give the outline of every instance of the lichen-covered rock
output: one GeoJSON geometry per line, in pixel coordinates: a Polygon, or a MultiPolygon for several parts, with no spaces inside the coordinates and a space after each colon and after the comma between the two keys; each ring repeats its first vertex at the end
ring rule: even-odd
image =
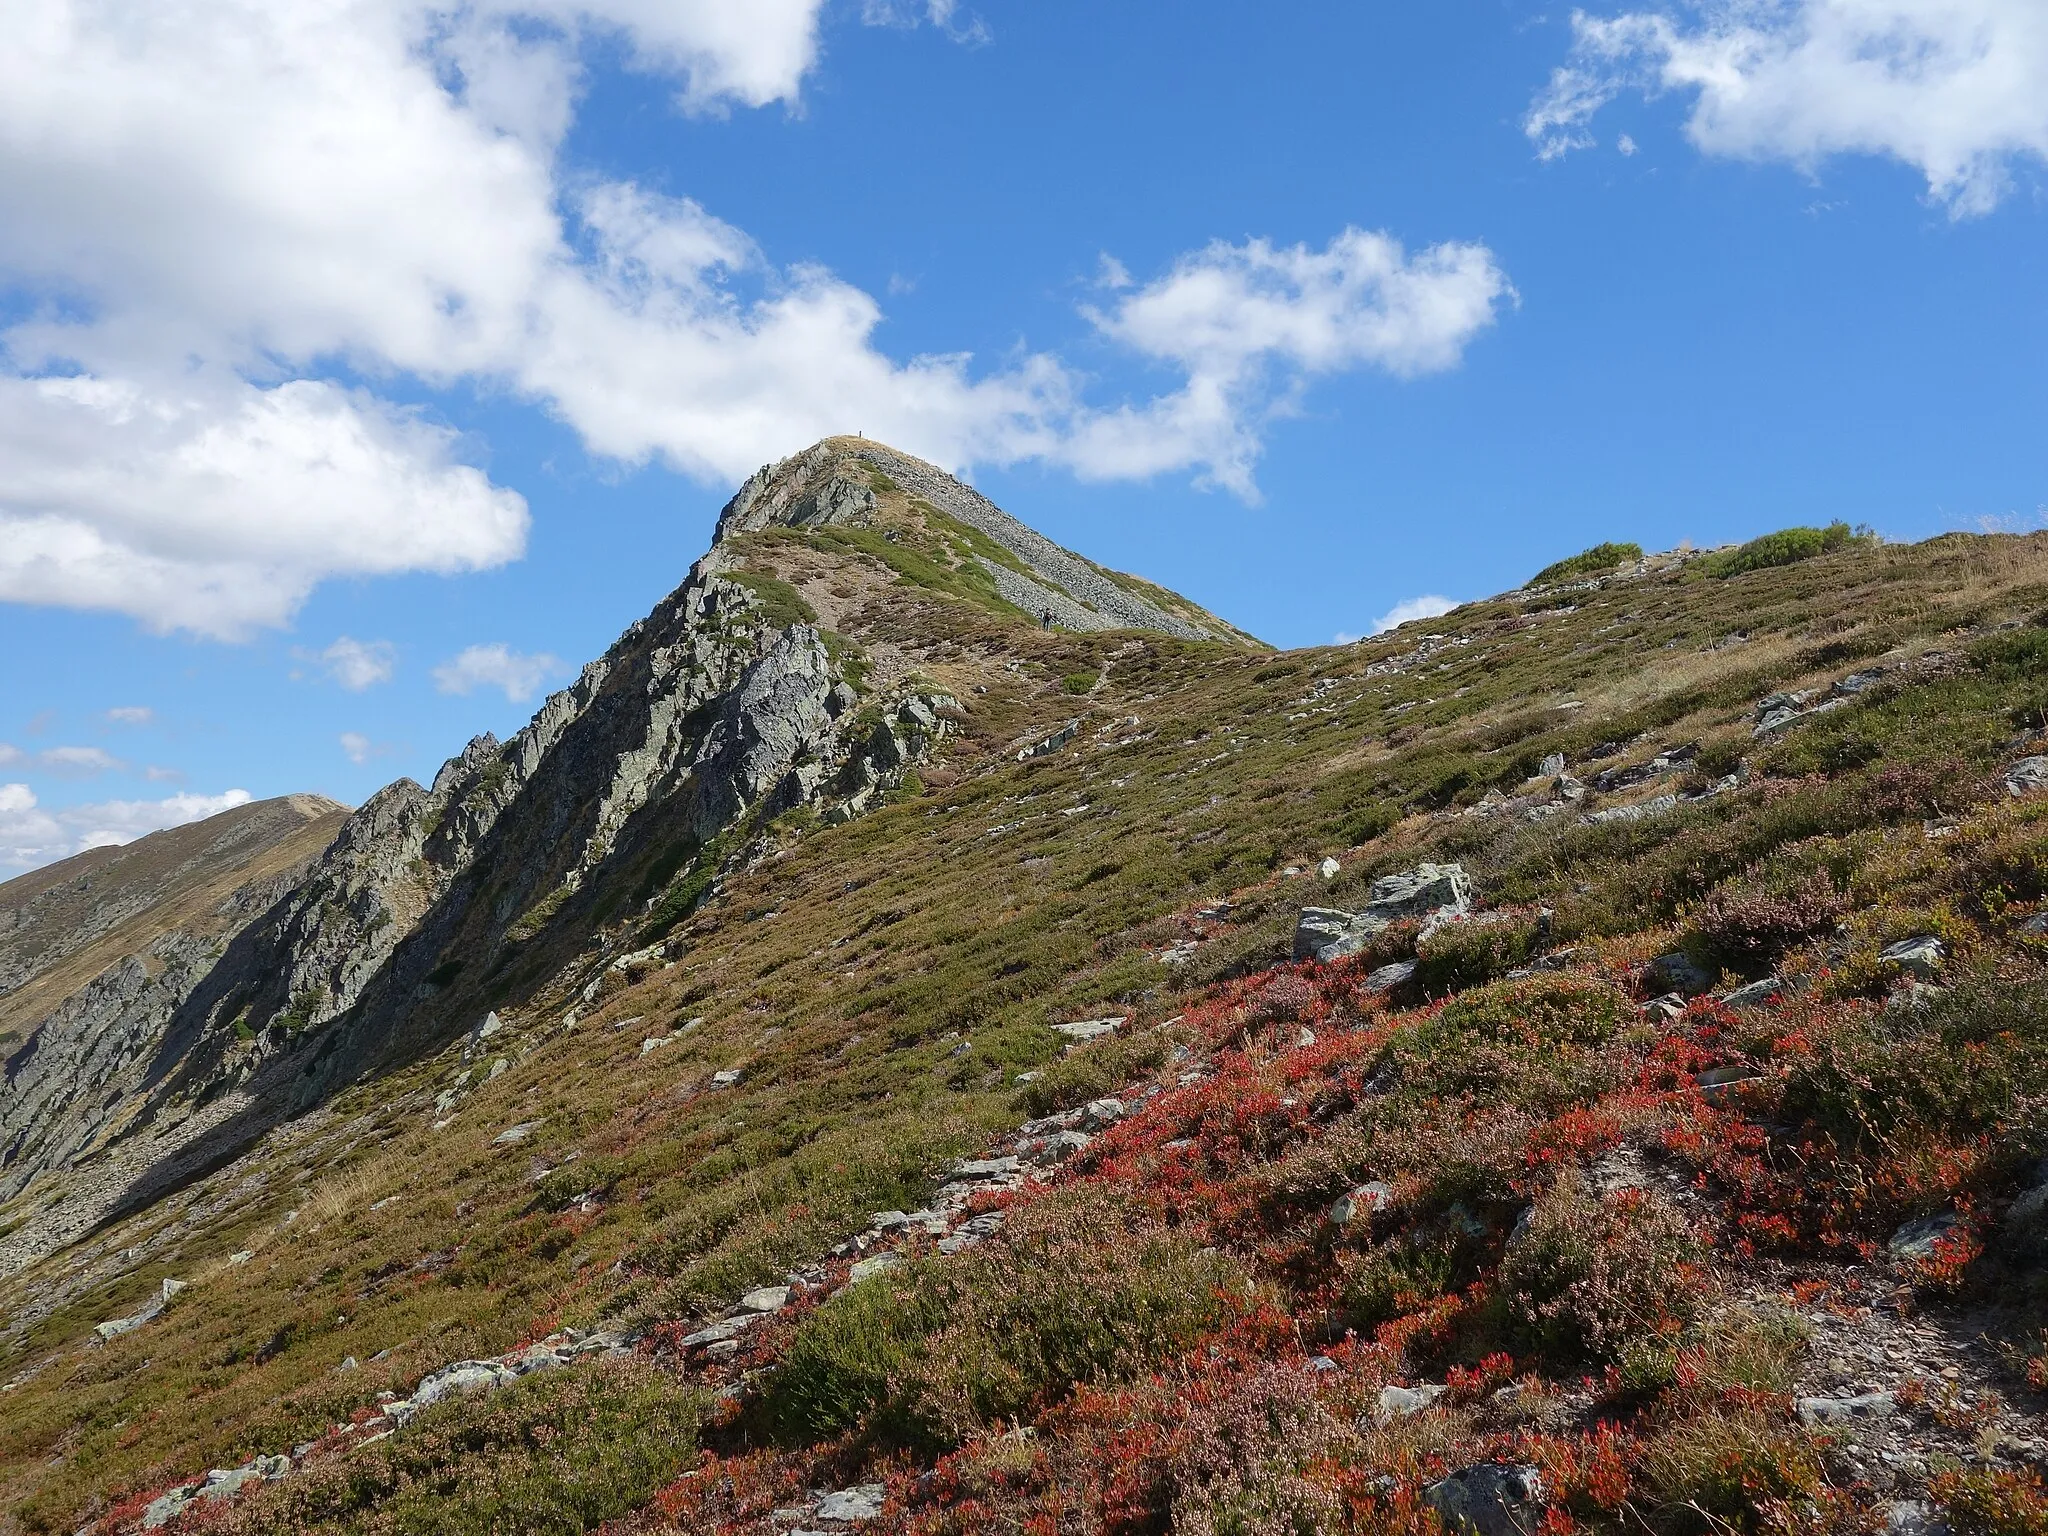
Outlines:
{"type": "Polygon", "coordinates": [[[1536,1467],[1486,1463],[1462,1469],[1424,1489],[1424,1499],[1452,1533],[1467,1532],[1474,1536],[1535,1536],[1541,1517],[1545,1495],[1541,1473],[1536,1467]]]}
{"type": "Polygon", "coordinates": [[[1304,908],[1298,920],[1293,947],[1294,960],[1326,962],[1360,953],[1373,937],[1397,921],[1418,916],[1437,920],[1469,913],[1471,898],[1470,879],[1460,865],[1424,863],[1409,871],[1379,877],[1370,888],[1364,909],[1354,912],[1314,907],[1304,908]]]}
{"type": "Polygon", "coordinates": [[[2048,756],[2034,755],[2015,762],[2006,772],[2004,782],[2009,793],[2017,797],[2037,792],[2048,787],[2048,756]]]}
{"type": "Polygon", "coordinates": [[[1889,1242],[1888,1249],[1895,1258],[1911,1261],[1929,1258],[1936,1253],[1941,1242],[1964,1225],[1962,1218],[1953,1212],[1941,1212],[1934,1215],[1906,1223],[1896,1230],[1889,1242]]]}
{"type": "Polygon", "coordinates": [[[1349,1191],[1332,1204],[1329,1214],[1333,1224],[1342,1226],[1366,1220],[1392,1207],[1396,1195],[1391,1186],[1381,1181],[1370,1181],[1349,1191]]]}
{"type": "Polygon", "coordinates": [[[1416,1387],[1387,1386],[1381,1390],[1377,1404],[1377,1415],[1382,1423],[1422,1412],[1432,1407],[1449,1393],[1449,1389],[1446,1385],[1425,1383],[1416,1387]]]}
{"type": "Polygon", "coordinates": [[[1795,1403],[1795,1414],[1803,1424],[1820,1426],[1873,1421],[1889,1418],[1896,1410],[1896,1400],[1889,1392],[1874,1392],[1849,1397],[1801,1397],[1795,1403]]]}
{"type": "Polygon", "coordinates": [[[1879,959],[1923,980],[1933,980],[1940,972],[1945,956],[1945,946],[1940,938],[1932,935],[1922,935],[1899,941],[1885,947],[1880,953],[1879,959]]]}
{"type": "Polygon", "coordinates": [[[1651,962],[1646,975],[1648,985],[1657,990],[1689,996],[1699,996],[1711,990],[1716,980],[1714,974],[1681,951],[1673,951],[1658,956],[1651,962]]]}

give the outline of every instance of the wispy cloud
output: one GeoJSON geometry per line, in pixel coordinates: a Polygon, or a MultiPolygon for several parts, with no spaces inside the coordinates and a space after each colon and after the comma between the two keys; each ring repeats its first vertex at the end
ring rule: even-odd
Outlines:
{"type": "Polygon", "coordinates": [[[360,692],[391,679],[395,672],[396,647],[388,641],[359,641],[347,636],[341,636],[319,653],[316,658],[332,680],[347,691],[360,692]]]}
{"type": "Polygon", "coordinates": [[[113,724],[138,726],[150,724],[154,719],[154,711],[146,706],[119,706],[107,710],[104,715],[108,722],[113,724]]]}
{"type": "Polygon", "coordinates": [[[992,40],[993,34],[984,19],[960,5],[959,0],[862,0],[861,19],[866,25],[911,28],[927,22],[957,42],[980,46],[992,40]]]}
{"type": "Polygon", "coordinates": [[[565,666],[559,658],[547,653],[522,654],[501,643],[472,645],[432,671],[437,688],[445,694],[467,695],[483,687],[502,690],[509,702],[520,703],[532,697],[548,679],[560,675],[565,666]]]}
{"type": "Polygon", "coordinates": [[[100,748],[92,746],[60,746],[37,753],[35,760],[40,766],[57,775],[69,777],[86,777],[123,767],[121,761],[100,748]]]}
{"type": "Polygon", "coordinates": [[[1548,160],[1594,143],[1591,122],[1608,103],[1625,92],[1689,96],[1686,134],[1702,152],[1742,159],[1784,161],[1806,170],[1839,153],[1881,155],[1914,167],[1925,178],[1929,195],[1957,218],[1986,214],[2009,192],[2018,163],[2048,161],[2048,33],[2038,0],[1691,0],[1684,5],[1605,18],[1574,12],[1572,54],[1533,103],[1523,123],[1540,156],[1548,160]]]}

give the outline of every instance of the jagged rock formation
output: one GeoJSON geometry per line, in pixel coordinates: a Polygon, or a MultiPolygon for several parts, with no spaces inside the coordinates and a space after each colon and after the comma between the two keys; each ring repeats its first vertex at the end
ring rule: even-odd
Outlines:
{"type": "Polygon", "coordinates": [[[64,1170],[64,1197],[0,1240],[0,1270],[15,1268],[86,1230],[111,1211],[143,1202],[349,1083],[447,1043],[491,1009],[588,970],[595,989],[617,950],[655,942],[703,900],[769,822],[794,811],[842,822],[875,804],[945,736],[956,701],[928,677],[867,674],[856,643],[828,632],[777,597],[785,585],[748,569],[744,537],[775,529],[854,528],[876,506],[876,480],[913,491],[919,516],[979,531],[974,553],[1018,618],[1075,628],[1138,627],[1196,640],[1237,634],[1172,594],[1143,595],[1030,531],[942,472],[879,445],[835,439],[755,475],[722,512],[714,545],[684,583],[506,743],[481,735],[424,787],[400,779],[363,804],[304,875],[243,897],[224,948],[171,941],[109,969],[49,1013],[0,1090],[0,1200],[64,1170]]]}

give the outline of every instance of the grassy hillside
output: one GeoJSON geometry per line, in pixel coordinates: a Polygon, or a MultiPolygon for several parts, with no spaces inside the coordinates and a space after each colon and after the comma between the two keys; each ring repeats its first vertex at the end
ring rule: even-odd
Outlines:
{"type": "Polygon", "coordinates": [[[880,1531],[1430,1531],[1429,1488],[1478,1463],[1532,1469],[1548,1530],[1870,1531],[1894,1497],[1932,1498],[1959,1532],[2039,1532],[2044,1303],[2026,1203],[2044,1147],[2048,803],[2002,780],[2048,730],[2048,538],[1946,538],[1907,548],[1827,539],[1801,559],[1728,571],[1668,557],[1512,594],[1351,647],[1276,654],[1123,633],[1054,634],[1014,623],[929,522],[922,543],[767,533],[746,557],[880,670],[927,672],[963,706],[947,751],[879,811],[841,826],[784,825],[660,953],[607,970],[594,996],[544,994],[494,1033],[349,1092],[197,1186],[6,1283],[0,1496],[21,1531],[114,1528],[176,1482],[321,1439],[452,1360],[496,1355],[564,1327],[634,1334],[634,1352],[431,1407],[387,1439],[344,1435],[271,1487],[195,1508],[184,1526],[259,1531],[773,1531],[821,1521],[817,1492],[881,1484],[880,1531]],[[904,1265],[838,1288],[873,1213],[925,1207],[957,1160],[1007,1148],[1018,1124],[1115,1095],[1126,1108],[1042,1183],[972,1201],[1008,1219],[953,1253],[911,1240],[904,1265]],[[1358,908],[1375,877],[1428,860],[1463,863],[1483,914],[1429,936],[1398,924],[1352,960],[1287,963],[1301,907],[1358,908]],[[805,1285],[731,1351],[684,1343],[694,1325],[794,1273],[805,1285]],[[1719,993],[1774,977],[1755,1005],[1666,1004],[1677,952],[1719,993]],[[1886,1389],[1885,1417],[1808,1424],[1798,1402],[1886,1389]],[[168,1278],[190,1281],[149,1324],[96,1346],[93,1325],[129,1312],[168,1278]],[[1416,974],[1392,994],[1367,987],[1374,967],[1416,956],[1416,974]],[[1127,1020],[1072,1052],[1054,1023],[1127,1020]],[[1446,1386],[1419,1412],[1385,1387],[1446,1386]]]}

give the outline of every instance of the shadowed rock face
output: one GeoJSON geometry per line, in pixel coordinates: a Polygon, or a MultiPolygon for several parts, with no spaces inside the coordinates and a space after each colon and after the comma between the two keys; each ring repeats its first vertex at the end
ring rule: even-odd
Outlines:
{"type": "Polygon", "coordinates": [[[492,1009],[585,967],[597,986],[618,947],[660,941],[769,817],[808,806],[834,822],[865,811],[945,734],[946,695],[906,683],[864,697],[818,629],[771,610],[750,581],[735,579],[734,535],[854,520],[873,504],[876,471],[1007,552],[982,561],[1017,608],[1073,628],[1142,627],[1193,639],[1235,634],[1169,593],[1155,601],[1036,535],[942,472],[879,445],[837,439],[755,475],[722,513],[713,547],[675,591],[507,742],[479,736],[426,787],[401,779],[365,802],[308,868],[246,892],[205,944],[171,939],[109,967],[42,1017],[0,1088],[0,1199],[16,1196],[61,1171],[63,1195],[0,1240],[0,1273],[14,1269],[227,1158],[281,1120],[308,1110],[348,1083],[438,1048],[492,1009]]]}

